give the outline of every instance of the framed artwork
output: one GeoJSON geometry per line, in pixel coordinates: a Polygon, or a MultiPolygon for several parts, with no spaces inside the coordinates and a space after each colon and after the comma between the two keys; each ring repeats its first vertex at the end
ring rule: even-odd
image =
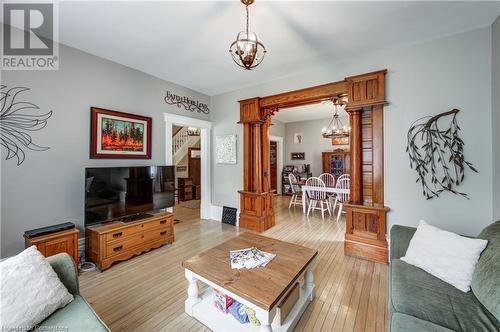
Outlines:
{"type": "Polygon", "coordinates": [[[291,160],[305,160],[305,152],[292,152],[291,155],[291,160]]]}
{"type": "Polygon", "coordinates": [[[216,156],[216,164],[237,164],[236,145],[237,139],[236,135],[225,135],[223,136],[216,136],[215,142],[216,156]]]}
{"type": "Polygon", "coordinates": [[[152,118],[148,117],[132,114],[91,107],[91,135],[90,158],[95,159],[151,159],[152,118]]]}
{"type": "Polygon", "coordinates": [[[349,145],[349,136],[345,136],[347,137],[332,137],[332,145],[349,145]]]}
{"type": "Polygon", "coordinates": [[[303,136],[304,135],[300,132],[296,133],[294,133],[294,144],[302,144],[303,136]]]}

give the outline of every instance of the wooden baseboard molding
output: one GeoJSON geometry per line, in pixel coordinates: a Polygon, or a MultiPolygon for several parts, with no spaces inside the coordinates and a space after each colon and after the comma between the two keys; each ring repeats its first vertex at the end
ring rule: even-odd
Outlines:
{"type": "Polygon", "coordinates": [[[356,257],[368,260],[388,264],[388,251],[387,247],[383,247],[371,245],[364,243],[357,242],[345,240],[344,245],[344,253],[347,255],[356,257]]]}

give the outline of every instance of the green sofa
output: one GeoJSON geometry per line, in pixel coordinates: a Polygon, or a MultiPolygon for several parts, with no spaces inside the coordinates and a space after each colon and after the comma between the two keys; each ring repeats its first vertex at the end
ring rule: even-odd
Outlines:
{"type": "Polygon", "coordinates": [[[73,260],[67,253],[62,253],[46,258],[57,274],[60,280],[74,297],[73,301],[64,307],[55,312],[39,324],[41,330],[54,330],[61,329],[65,331],[110,331],[86,301],[79,293],[79,288],[78,277],[73,260]]]}
{"type": "Polygon", "coordinates": [[[472,291],[465,293],[445,282],[429,274],[421,269],[406,263],[400,259],[405,254],[411,239],[416,230],[415,228],[396,225],[391,228],[390,255],[390,296],[389,300],[390,322],[390,328],[392,332],[431,331],[435,332],[454,331],[500,331],[500,220],[483,229],[478,237],[489,241],[476,266],[472,281],[472,291]]]}

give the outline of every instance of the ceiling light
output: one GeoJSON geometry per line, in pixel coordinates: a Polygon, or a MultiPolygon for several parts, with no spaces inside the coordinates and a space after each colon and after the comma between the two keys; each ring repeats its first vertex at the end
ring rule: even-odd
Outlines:
{"type": "Polygon", "coordinates": [[[262,43],[258,41],[257,35],[253,32],[249,30],[249,17],[248,8],[255,0],[240,0],[245,5],[246,11],[246,30],[238,33],[236,40],[231,44],[229,52],[231,53],[234,62],[241,67],[247,70],[254,68],[262,62],[266,53],[266,49],[262,43]]]}
{"type": "Polygon", "coordinates": [[[350,127],[344,125],[340,119],[338,112],[340,110],[345,110],[346,103],[343,99],[334,98],[331,100],[334,106],[334,112],[333,117],[328,126],[322,129],[322,137],[330,139],[333,137],[337,138],[348,137],[350,133],[351,129],[350,127]]]}

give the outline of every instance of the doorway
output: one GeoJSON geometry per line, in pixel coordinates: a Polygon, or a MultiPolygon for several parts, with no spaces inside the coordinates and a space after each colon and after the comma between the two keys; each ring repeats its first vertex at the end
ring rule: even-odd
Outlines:
{"type": "MultiPolygon", "coordinates": [[[[199,148],[190,150],[186,146],[186,168],[179,169],[184,172],[184,178],[189,178],[189,174],[188,165],[190,155],[193,163],[198,170],[193,171],[192,175],[196,176],[196,180],[199,184],[188,183],[190,181],[183,180],[176,186],[184,185],[184,194],[191,188],[191,195],[199,198],[199,214],[201,219],[212,219],[211,206],[210,179],[210,142],[211,122],[172,114],[164,113],[166,141],[165,152],[166,165],[174,165],[174,142],[173,135],[177,127],[192,129],[191,132],[196,130],[199,137],[199,145],[192,148],[199,148]]],[[[178,176],[177,181],[182,177],[178,176]]],[[[180,190],[178,193],[180,197],[180,190]]]]}
{"type": "Polygon", "coordinates": [[[274,188],[276,194],[281,195],[283,186],[282,173],[283,168],[284,152],[283,137],[270,135],[269,137],[270,141],[270,186],[273,191],[274,188]],[[275,154],[275,167],[273,167],[273,149],[276,149],[275,154]],[[274,186],[274,182],[276,183],[274,186]]]}

